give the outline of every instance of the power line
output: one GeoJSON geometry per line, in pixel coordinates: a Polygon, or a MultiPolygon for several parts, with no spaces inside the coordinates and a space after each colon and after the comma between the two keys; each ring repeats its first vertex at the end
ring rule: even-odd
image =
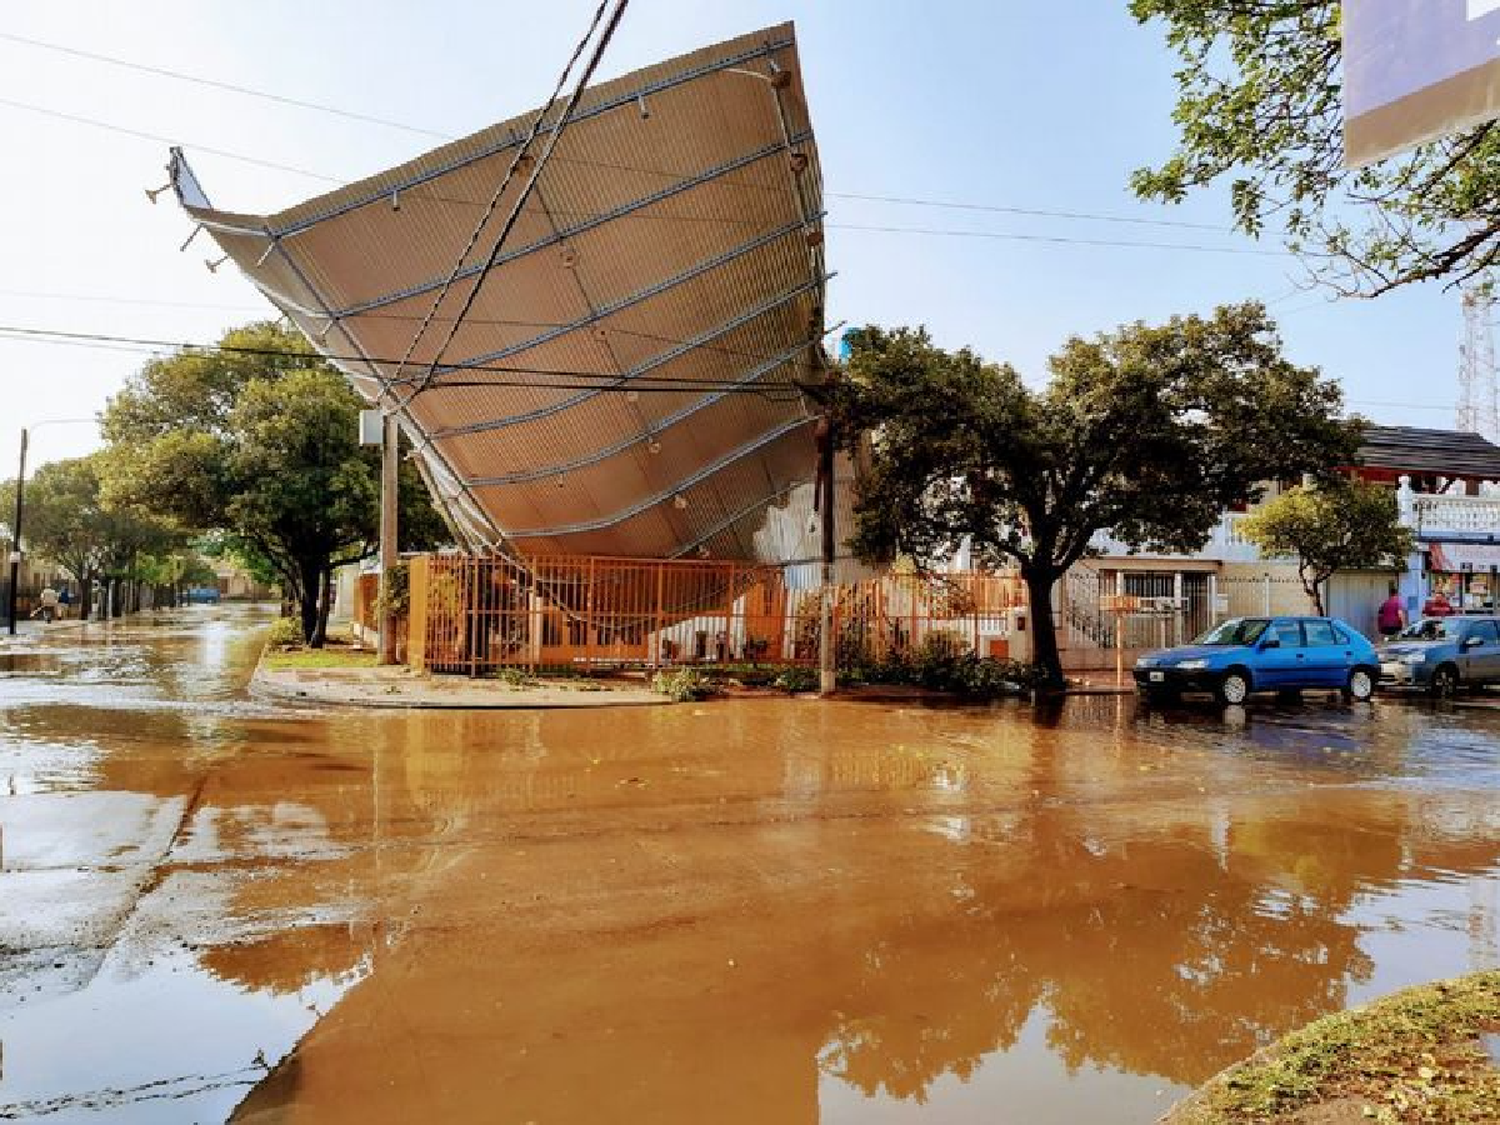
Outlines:
{"type": "Polygon", "coordinates": [[[304,176],[328,182],[344,183],[337,178],[290,165],[199,144],[192,144],[170,137],[7,98],[0,98],[1,105],[114,132],[171,146],[179,145],[231,160],[304,176]]]}
{"type": "MultiPolygon", "coordinates": [[[[251,313],[272,319],[285,315],[263,306],[233,305],[122,297],[100,294],[74,294],[51,291],[0,289],[0,297],[10,297],[139,306],[251,313]]],[[[606,331],[610,334],[672,345],[688,345],[698,350],[738,358],[766,361],[774,357],[762,353],[707,343],[696,343],[689,339],[609,325],[606,331]]],[[[549,330],[571,327],[571,322],[471,316],[465,319],[465,324],[549,330]]],[[[405,322],[418,322],[422,318],[417,314],[368,311],[348,319],[405,322]]],[[[800,360],[787,360],[791,365],[821,372],[821,366],[800,360]]]]}
{"type": "MultiPolygon", "coordinates": [[[[1293,256],[1290,252],[1242,247],[1222,247],[1137,240],[1115,240],[1000,232],[843,223],[825,223],[828,228],[868,233],[909,234],[940,237],[962,237],[1096,247],[1178,250],[1202,253],[1221,253],[1276,257],[1293,256]]],[[[2,105],[168,145],[176,145],[243,163],[300,175],[335,184],[345,184],[346,180],[307,169],[191,142],[1,97],[2,105]]],[[[473,206],[479,202],[430,196],[434,201],[473,206]]],[[[697,217],[660,217],[665,221],[714,221],[697,217]]],[[[1056,217],[1084,217],[1082,212],[1055,212],[1056,217]]],[[[1117,218],[1099,215],[1087,217],[1109,222],[1117,218]]],[[[1043,215],[1048,213],[1028,209],[1025,214],[1043,215]]],[[[572,163],[591,163],[568,158],[572,163]]],[[[1006,210],[996,205],[993,210],[1006,210]]],[[[829,192],[830,197],[842,194],[829,192]]]]}
{"type": "MultiPolygon", "coordinates": [[[[699,379],[681,380],[645,375],[627,379],[615,373],[483,365],[462,368],[464,371],[594,380],[572,384],[523,382],[499,380],[457,380],[434,383],[431,389],[489,387],[521,388],[535,390],[595,390],[652,393],[728,391],[765,394],[765,388],[750,388],[735,381],[699,379]],[[600,382],[614,382],[616,386],[600,386],[600,382]]],[[[276,349],[172,341],[96,333],[82,333],[0,324],[0,338],[51,345],[91,347],[101,350],[160,355],[175,351],[239,354],[273,358],[364,363],[367,357],[303,352],[289,352],[276,349]]],[[[1346,399],[1347,405],[1405,409],[1449,411],[1449,405],[1384,400],[1346,399]]],[[[783,384],[787,392],[801,389],[795,382],[783,384]]],[[[392,359],[370,358],[370,362],[392,364],[392,359]]],[[[788,358],[785,365],[806,366],[788,358]]],[[[776,357],[764,357],[768,363],[776,357]]]]}
{"type": "Polygon", "coordinates": [[[1103,247],[1120,247],[1166,249],[1208,253],[1221,253],[1276,257],[1293,256],[1289,251],[1269,250],[1241,247],[1216,247],[1197,244],[1172,243],[1126,240],[1113,240],[998,232],[836,223],[827,223],[828,228],[870,232],[912,234],[951,237],[964,237],[1103,247]]]}
{"type": "Polygon", "coordinates": [[[847,192],[829,191],[826,195],[844,199],[957,210],[1000,213],[1028,216],[1182,228],[1232,234],[1232,229],[1220,225],[1177,220],[1077,211],[1056,210],[1000,205],[847,192]]]}
{"type": "Polygon", "coordinates": [[[191,83],[273,102],[335,115],[340,117],[446,140],[453,139],[440,132],[391,120],[217,80],[34,39],[0,31],[0,39],[105,64],[191,83]]]}
{"type": "MultiPolygon", "coordinates": [[[[556,383],[508,382],[501,380],[445,380],[431,384],[433,389],[481,386],[522,387],[535,390],[570,389],[617,389],[600,385],[613,382],[623,391],[750,391],[745,385],[735,380],[698,378],[680,379],[652,375],[624,376],[613,372],[475,364],[446,370],[582,380],[593,380],[578,386],[565,386],[556,383]]],[[[50,344],[98,344],[111,351],[127,346],[158,353],[174,350],[359,364],[397,364],[396,359],[314,352],[290,352],[279,349],[220,344],[207,344],[99,333],[90,333],[0,324],[0,337],[50,344]]],[[[765,357],[766,363],[777,357],[765,357]]]]}
{"type": "MultiPolygon", "coordinates": [[[[236,93],[247,96],[449,141],[456,139],[453,134],[253,88],[2,32],[0,39],[115,66],[236,93]]],[[[1038,208],[869,193],[828,191],[826,196],[859,201],[1057,219],[1166,227],[1232,233],[1232,229],[1216,224],[1085,211],[1038,208]]],[[[0,103],[21,109],[156,140],[165,138],[84,117],[14,100],[0,99],[0,103]]],[[[197,145],[183,146],[252,164],[258,164],[330,182],[344,182],[337,177],[197,145]]],[[[676,172],[558,156],[567,162],[676,177],[676,172]]],[[[471,201],[447,200],[456,204],[471,201]]]]}
{"type": "MultiPolygon", "coordinates": [[[[602,58],[628,4],[628,0],[617,0],[616,6],[550,135],[547,144],[518,193],[481,269],[441,343],[435,352],[421,383],[401,405],[406,405],[432,380],[443,355],[454,339],[465,317],[471,309],[506,240],[521,215],[523,207],[567,126],[580,97],[602,58]]],[[[533,120],[529,134],[517,149],[503,178],[497,186],[485,211],[454,264],[410,344],[394,378],[398,378],[458,276],[518,168],[538,134],[548,109],[567,82],[573,69],[604,15],[609,0],[601,0],[591,22],[559,77],[552,94],[533,120]]]]}

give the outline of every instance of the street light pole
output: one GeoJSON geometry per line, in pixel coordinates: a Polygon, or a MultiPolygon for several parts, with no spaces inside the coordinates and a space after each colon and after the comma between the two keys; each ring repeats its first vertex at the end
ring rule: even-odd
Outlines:
{"type": "Polygon", "coordinates": [[[65,424],[97,424],[97,418],[65,418],[41,420],[21,429],[19,468],[16,480],[16,497],[10,557],[8,604],[8,630],[11,636],[17,633],[18,591],[20,565],[22,558],[22,536],[24,509],[24,486],[29,435],[29,431],[46,425],[65,424]]]}
{"type": "Polygon", "coordinates": [[[10,636],[17,633],[18,587],[21,556],[21,537],[24,509],[24,484],[29,433],[24,426],[21,431],[19,466],[16,487],[14,518],[12,528],[9,575],[8,606],[8,629],[10,636]]]}

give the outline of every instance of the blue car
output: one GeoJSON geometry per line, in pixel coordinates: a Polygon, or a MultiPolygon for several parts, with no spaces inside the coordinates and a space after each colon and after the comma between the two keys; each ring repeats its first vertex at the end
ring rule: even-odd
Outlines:
{"type": "Polygon", "coordinates": [[[1340,690],[1347,699],[1362,701],[1371,698],[1380,674],[1380,662],[1371,643],[1348,623],[1328,617],[1249,617],[1229,619],[1200,636],[1191,644],[1144,655],[1135,663],[1134,674],[1138,689],[1151,698],[1168,699],[1186,691],[1211,691],[1222,704],[1242,704],[1252,692],[1324,688],[1340,690]]]}
{"type": "Polygon", "coordinates": [[[1493,617],[1428,617],[1414,623],[1380,648],[1381,680],[1394,686],[1424,689],[1434,696],[1444,697],[1454,695],[1464,687],[1477,687],[1500,682],[1500,619],[1493,617]]]}

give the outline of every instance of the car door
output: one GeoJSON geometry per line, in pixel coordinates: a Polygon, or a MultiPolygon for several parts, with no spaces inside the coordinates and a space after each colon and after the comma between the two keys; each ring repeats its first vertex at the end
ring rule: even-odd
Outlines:
{"type": "Polygon", "coordinates": [[[1500,630],[1494,620],[1470,621],[1463,643],[1461,663],[1464,679],[1471,683],[1487,683],[1500,682],[1500,630]]]}
{"type": "Polygon", "coordinates": [[[1295,619],[1275,619],[1267,629],[1265,639],[1272,638],[1278,643],[1269,647],[1260,647],[1252,671],[1255,688],[1277,689],[1303,686],[1304,671],[1306,659],[1301,623],[1295,619]]]}
{"type": "Polygon", "coordinates": [[[1319,687],[1343,687],[1347,681],[1352,658],[1352,646],[1340,637],[1339,632],[1331,622],[1321,619],[1304,619],[1302,623],[1305,642],[1304,674],[1308,681],[1300,686],[1319,687]]]}

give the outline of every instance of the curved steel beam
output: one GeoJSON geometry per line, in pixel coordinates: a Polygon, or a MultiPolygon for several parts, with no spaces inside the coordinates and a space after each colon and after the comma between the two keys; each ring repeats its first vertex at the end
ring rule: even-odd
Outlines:
{"type": "MultiPolygon", "coordinates": [[[[653,193],[592,216],[577,224],[556,231],[552,234],[497,256],[490,269],[496,269],[582,234],[725,176],[787,150],[790,145],[812,136],[805,132],[797,138],[777,142],[674,183],[653,193]]],[[[399,291],[362,302],[334,312],[336,319],[349,319],[440,289],[444,282],[440,279],[426,281],[399,291]]],[[[464,268],[454,275],[453,281],[465,280],[484,271],[484,265],[476,264],[464,268]]]]}
{"type": "MultiPolygon", "coordinates": [[[[295,235],[328,220],[375,203],[386,203],[394,192],[405,192],[459,169],[518,146],[521,138],[513,134],[501,141],[485,145],[479,150],[398,182],[384,185],[357,199],[340,204],[320,213],[285,225],[273,231],[279,236],[295,235]]],[[[635,107],[641,98],[654,95],[794,46],[796,41],[789,38],[771,41],[753,49],[699,66],[639,87],[578,111],[569,118],[569,126],[626,106],[635,107]]],[[[538,137],[550,132],[557,126],[553,124],[541,126],[538,137]]]]}
{"type": "MultiPolygon", "coordinates": [[[[585,457],[571,461],[494,477],[465,478],[471,487],[487,487],[523,483],[560,475],[596,464],[640,444],[642,436],[633,435],[610,446],[597,450],[585,457]]],[[[728,397],[732,390],[727,389],[712,393],[660,419],[648,428],[647,435],[654,436],[662,433],[713,403],[728,397]]],[[[801,351],[811,346],[816,341],[803,341],[737,378],[729,387],[736,388],[750,384],[791,360],[801,351]]]]}
{"type": "Polygon", "coordinates": [[[506,531],[506,539],[548,538],[597,531],[619,524],[656,506],[671,500],[685,490],[691,488],[786,435],[815,421],[810,415],[790,421],[757,437],[754,441],[745,444],[679,482],[672,489],[654,495],[601,519],[557,527],[506,531]]]}
{"type": "MultiPolygon", "coordinates": [[[[547,417],[623,385],[683,356],[822,285],[828,278],[819,278],[795,287],[690,339],[615,377],[601,379],[599,387],[582,391],[557,403],[521,414],[435,431],[427,437],[430,442],[491,431],[547,417]]],[[[428,389],[427,393],[443,389],[440,381],[428,389]]],[[[600,317],[616,310],[606,309],[601,311],[600,317]]],[[[698,388],[690,386],[684,389],[685,394],[698,388]]],[[[546,390],[546,384],[538,384],[537,389],[546,390]]]]}

